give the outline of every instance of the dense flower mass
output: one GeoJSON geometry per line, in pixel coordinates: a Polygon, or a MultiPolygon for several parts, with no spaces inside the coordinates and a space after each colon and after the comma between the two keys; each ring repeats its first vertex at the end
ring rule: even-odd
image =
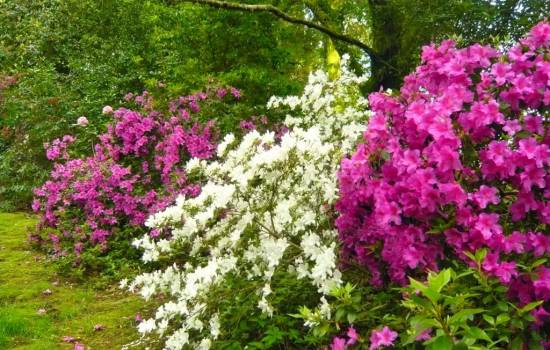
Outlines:
{"type": "MultiPolygon", "coordinates": [[[[209,99],[219,100],[215,93],[200,93],[180,98],[170,103],[170,110],[168,115],[152,109],[153,98],[146,92],[141,95],[127,95],[126,100],[131,103],[135,103],[136,109],[120,108],[116,110],[109,106],[103,107],[103,113],[113,115],[113,122],[107,126],[107,131],[99,136],[99,142],[94,146],[94,155],[86,158],[71,158],[68,146],[76,140],[70,134],[45,145],[47,158],[55,162],[50,178],[44,185],[35,190],[34,210],[43,214],[39,229],[48,233],[47,240],[53,244],[55,254],[61,255],[74,253],[78,258],[86,244],[107,246],[108,237],[117,229],[127,225],[137,228],[143,224],[148,215],[164,208],[180,193],[195,197],[200,191],[200,187],[188,181],[182,166],[188,159],[194,157],[202,159],[211,157],[215,153],[217,132],[213,122],[199,123],[194,115],[199,112],[199,103],[207,103],[209,99]]],[[[88,120],[84,117],[79,117],[77,126],[87,126],[88,120]]]]}
{"type": "Polygon", "coordinates": [[[509,287],[509,295],[523,305],[535,300],[550,300],[550,270],[535,259],[550,254],[550,136],[549,132],[550,80],[550,24],[542,21],[527,36],[505,53],[477,44],[459,50],[452,41],[426,47],[422,50],[422,63],[415,72],[407,77],[399,94],[375,93],[368,98],[374,114],[364,134],[364,141],[350,158],[343,161],[339,175],[340,197],[337,208],[340,214],[337,225],[343,245],[342,254],[344,260],[358,262],[369,270],[371,283],[380,286],[389,281],[406,285],[408,277],[437,269],[442,261],[458,257],[473,264],[466,254],[483,248],[488,251],[480,267],[509,287]]]}
{"type": "MultiPolygon", "coordinates": [[[[274,311],[269,300],[279,292],[272,288],[271,279],[277,271],[284,270],[294,275],[296,279],[306,279],[313,290],[318,291],[321,296],[340,283],[341,275],[337,267],[337,234],[331,223],[331,207],[337,196],[336,172],[342,156],[353,149],[368,116],[365,110],[365,100],[359,97],[357,86],[364,78],[358,78],[344,68],[340,80],[331,82],[323,71],[312,74],[302,96],[270,99],[269,108],[287,107],[295,115],[286,117],[287,132],[281,132],[279,141],[275,132],[258,133],[253,123],[241,125],[248,131],[240,141],[232,134],[227,135],[217,148],[218,160],[210,162],[194,158],[187,163],[186,170],[190,176],[206,179],[199,196],[180,195],[174,205],[150,217],[146,223],[151,228],[170,236],[170,239],[152,239],[148,234],[136,241],[136,245],[144,250],[143,260],[154,261],[161,257],[175,262],[178,256],[185,256],[184,264],[175,264],[169,268],[138,276],[130,285],[131,290],[138,290],[146,299],[159,292],[169,297],[169,301],[159,307],[154,317],[140,324],[140,331],[145,333],[154,331],[167,336],[165,347],[169,349],[180,349],[185,346],[206,350],[223,333],[229,332],[220,323],[218,314],[220,299],[213,296],[217,286],[222,285],[229,279],[244,279],[253,290],[252,296],[260,310],[271,316],[274,311]]],[[[227,294],[221,299],[235,297],[227,294]]]]}

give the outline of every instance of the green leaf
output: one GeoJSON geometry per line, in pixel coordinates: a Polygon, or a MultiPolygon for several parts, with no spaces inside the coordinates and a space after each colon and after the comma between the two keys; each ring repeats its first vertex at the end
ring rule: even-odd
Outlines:
{"type": "Polygon", "coordinates": [[[467,350],[469,349],[467,345],[467,344],[463,343],[465,342],[461,342],[453,346],[453,350],[467,350]]]}
{"type": "Polygon", "coordinates": [[[544,348],[538,340],[531,339],[529,342],[529,349],[532,350],[544,350],[544,348]]]}
{"type": "Polygon", "coordinates": [[[349,313],[347,316],[347,320],[349,324],[353,324],[354,322],[357,318],[357,314],[353,313],[349,313]]]}
{"type": "Polygon", "coordinates": [[[531,268],[533,269],[545,263],[547,260],[546,258],[542,258],[537,260],[531,265],[531,268]]]}
{"type": "Polygon", "coordinates": [[[450,318],[449,323],[450,324],[457,324],[465,322],[466,319],[473,315],[484,312],[486,310],[477,308],[478,309],[464,309],[455,314],[450,318]]]}
{"type": "Polygon", "coordinates": [[[409,296],[409,300],[413,301],[416,306],[424,308],[426,310],[431,310],[433,307],[428,300],[422,298],[414,294],[409,296]]]}
{"type": "Polygon", "coordinates": [[[453,341],[449,336],[445,335],[441,335],[434,339],[431,343],[427,345],[426,349],[429,350],[452,350],[454,345],[453,341]]]}
{"type": "Polygon", "coordinates": [[[413,288],[422,292],[428,288],[422,283],[416,280],[411,277],[409,277],[410,285],[413,288]]]}
{"type": "Polygon", "coordinates": [[[482,249],[478,249],[475,254],[476,261],[480,263],[484,260],[488,252],[488,250],[484,248],[482,249]]]}
{"type": "Polygon", "coordinates": [[[416,337],[426,330],[426,329],[438,327],[439,325],[437,321],[433,319],[422,316],[414,316],[410,321],[410,325],[412,329],[412,334],[409,335],[403,344],[409,344],[416,341],[416,337]]]}
{"type": "Polygon", "coordinates": [[[489,315],[483,314],[482,316],[484,320],[492,326],[495,326],[495,321],[494,317],[493,317],[489,315]]]}
{"type": "Polygon", "coordinates": [[[342,320],[344,318],[345,314],[345,309],[341,308],[338,308],[336,311],[335,316],[335,320],[338,322],[342,320]]]}
{"type": "Polygon", "coordinates": [[[450,282],[451,276],[451,270],[449,269],[445,269],[434,275],[434,274],[430,273],[428,276],[428,288],[433,290],[438,293],[450,282]]]}
{"type": "Polygon", "coordinates": [[[497,304],[497,308],[499,311],[506,312],[509,310],[509,307],[507,303],[500,301],[497,304]]]}
{"type": "Polygon", "coordinates": [[[409,277],[410,282],[410,286],[415,289],[418,290],[429,299],[432,303],[436,304],[437,302],[441,297],[440,293],[432,287],[428,287],[422,283],[414,279],[409,277]]]}
{"type": "Polygon", "coordinates": [[[492,342],[491,338],[487,335],[485,331],[477,327],[471,327],[466,330],[465,334],[468,338],[479,339],[485,340],[489,342],[492,342]]]}
{"type": "Polygon", "coordinates": [[[496,325],[499,325],[507,322],[511,319],[510,318],[507,314],[500,314],[499,316],[498,314],[496,321],[496,325]]]}
{"type": "Polygon", "coordinates": [[[459,279],[465,277],[466,277],[475,273],[476,271],[472,270],[474,269],[470,269],[466,271],[458,275],[457,275],[455,279],[459,279]]]}
{"type": "Polygon", "coordinates": [[[475,263],[476,259],[475,255],[470,252],[466,251],[465,250],[464,254],[473,261],[474,261],[475,263]]]}
{"type": "Polygon", "coordinates": [[[520,336],[517,336],[512,340],[510,350],[522,350],[524,344],[520,336]]]}
{"type": "Polygon", "coordinates": [[[535,301],[537,302],[533,302],[526,305],[520,309],[518,310],[520,314],[523,314],[528,312],[534,309],[543,303],[543,301],[535,301]]]}

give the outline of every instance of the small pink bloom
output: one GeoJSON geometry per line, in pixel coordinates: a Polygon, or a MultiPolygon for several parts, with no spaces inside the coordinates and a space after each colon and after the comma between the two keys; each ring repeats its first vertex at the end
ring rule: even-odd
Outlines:
{"type": "Polygon", "coordinates": [[[473,198],[476,203],[480,208],[485,209],[487,205],[491,203],[497,205],[500,201],[497,188],[487,186],[483,184],[478,191],[473,194],[473,198]]]}
{"type": "Polygon", "coordinates": [[[231,87],[230,91],[234,98],[238,100],[239,99],[241,98],[241,94],[240,90],[236,89],[238,88],[231,87]]]}
{"type": "Polygon", "coordinates": [[[370,344],[369,350],[373,350],[378,349],[384,346],[388,347],[393,346],[393,342],[394,342],[398,335],[397,333],[393,331],[388,327],[384,325],[383,330],[373,331],[370,338],[371,346],[370,344]]]}
{"type": "Polygon", "coordinates": [[[415,340],[420,341],[428,340],[432,337],[430,333],[431,333],[432,329],[430,328],[431,329],[427,329],[420,333],[415,339],[415,340]]]}
{"type": "Polygon", "coordinates": [[[137,313],[135,316],[135,320],[136,322],[140,322],[142,321],[142,317],[140,313],[137,313]]]}
{"type": "Polygon", "coordinates": [[[331,350],[345,350],[346,348],[346,343],[345,339],[337,337],[334,337],[331,346],[331,350]]]}
{"type": "Polygon", "coordinates": [[[78,342],[74,344],[74,350],[85,350],[85,346],[82,343],[78,342]]]}
{"type": "Polygon", "coordinates": [[[88,119],[84,116],[82,116],[78,118],[76,124],[80,126],[87,126],[89,123],[88,119]]]}
{"type": "Polygon", "coordinates": [[[347,345],[352,345],[356,343],[359,337],[359,336],[354,327],[352,326],[351,325],[348,329],[347,334],[348,338],[347,345]]]}
{"type": "Polygon", "coordinates": [[[72,343],[76,341],[76,338],[71,336],[63,336],[62,338],[63,342],[72,343]]]}
{"type": "Polygon", "coordinates": [[[107,105],[103,107],[102,112],[104,114],[112,114],[113,112],[113,108],[111,106],[107,105]]]}

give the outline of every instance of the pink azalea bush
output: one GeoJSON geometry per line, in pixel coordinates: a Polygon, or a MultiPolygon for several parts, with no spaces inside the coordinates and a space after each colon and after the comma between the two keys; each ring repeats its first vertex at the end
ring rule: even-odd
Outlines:
{"type": "Polygon", "coordinates": [[[488,251],[481,265],[483,272],[509,287],[509,297],[521,305],[537,300],[550,301],[550,267],[539,258],[547,257],[550,251],[550,24],[543,22],[535,26],[523,40],[504,53],[490,47],[477,44],[459,50],[451,40],[422,48],[422,64],[406,78],[399,94],[377,92],[368,97],[374,113],[364,134],[364,141],[352,156],[343,160],[339,174],[340,199],[336,206],[340,214],[336,222],[342,244],[342,255],[344,262],[359,264],[368,270],[371,285],[380,287],[387,283],[408,284],[408,276],[424,276],[428,270],[435,270],[457,258],[475,267],[468,255],[481,249],[488,251]]]}
{"type": "MultiPolygon", "coordinates": [[[[112,114],[113,120],[107,127],[107,131],[99,136],[92,157],[71,157],[69,145],[75,141],[75,137],[69,135],[45,144],[47,158],[55,163],[48,181],[35,190],[35,198],[32,205],[34,211],[41,213],[42,218],[38,227],[38,234],[33,239],[51,245],[55,256],[74,255],[78,259],[85,248],[99,246],[101,251],[107,251],[110,237],[121,230],[131,230],[133,238],[143,232],[139,230],[149,215],[165,208],[180,194],[195,196],[200,192],[200,186],[187,179],[183,164],[192,157],[203,159],[210,158],[216,150],[217,129],[213,121],[202,123],[198,121],[201,108],[206,104],[235,101],[241,95],[236,93],[220,96],[213,91],[198,93],[171,101],[166,113],[155,110],[153,98],[146,92],[141,95],[128,94],[125,98],[128,103],[133,103],[136,108],[121,108],[114,110],[108,106],[102,109],[105,114],[112,114]]],[[[131,245],[131,237],[125,240],[131,245]]],[[[154,236],[159,232],[154,231],[150,234],[154,236]]]]}

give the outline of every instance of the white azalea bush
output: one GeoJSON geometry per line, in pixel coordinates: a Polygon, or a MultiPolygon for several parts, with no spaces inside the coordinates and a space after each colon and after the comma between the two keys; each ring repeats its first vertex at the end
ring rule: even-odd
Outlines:
{"type": "Polygon", "coordinates": [[[143,261],[169,267],[140,275],[127,285],[129,289],[139,293],[146,299],[161,294],[163,302],[153,317],[139,324],[139,331],[145,334],[157,332],[163,339],[165,349],[210,349],[224,332],[230,332],[221,321],[224,305],[241,303],[236,296],[246,289],[247,302],[253,301],[261,312],[270,317],[278,313],[272,304],[279,291],[273,282],[274,276],[282,272],[300,282],[300,286],[317,297],[316,305],[326,305],[325,295],[342,281],[337,264],[337,233],[333,226],[332,206],[337,198],[337,171],[342,157],[352,151],[368,119],[367,101],[360,96],[357,86],[367,78],[351,74],[343,60],[340,78],[331,82],[322,70],[312,74],[302,96],[272,97],[268,104],[268,108],[284,108],[290,112],[285,121],[290,130],[279,139],[274,132],[259,133],[252,131],[239,140],[232,134],[227,135],[217,149],[217,161],[191,159],[185,168],[190,177],[202,178],[204,182],[201,194],[195,198],[180,196],[174,205],[150,217],[145,225],[169,238],[159,239],[146,235],[133,243],[143,250],[143,261]],[[238,290],[229,287],[240,285],[238,290]]]}

